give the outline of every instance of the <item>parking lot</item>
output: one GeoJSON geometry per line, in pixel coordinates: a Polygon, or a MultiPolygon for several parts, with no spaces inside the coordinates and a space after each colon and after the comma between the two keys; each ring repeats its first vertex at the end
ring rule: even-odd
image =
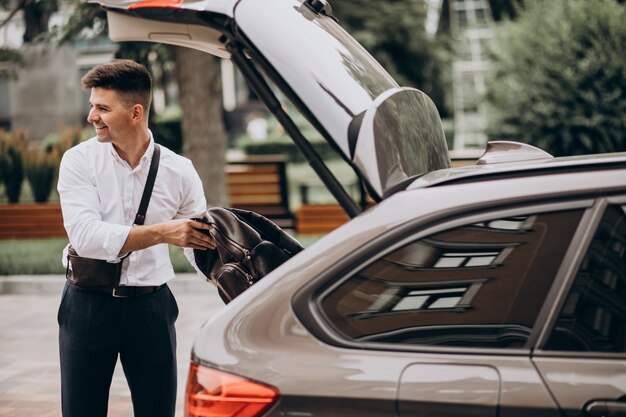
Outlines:
{"type": "MultiPolygon", "coordinates": [[[[56,315],[64,278],[55,276],[30,277],[0,277],[0,416],[23,417],[60,417],[60,385],[56,315]]],[[[171,287],[177,299],[180,311],[177,323],[179,384],[176,416],[183,416],[183,397],[192,342],[195,332],[211,314],[221,308],[223,304],[212,287],[193,274],[183,274],[175,279],[171,287]]],[[[109,417],[133,417],[130,394],[119,363],[114,375],[110,394],[109,417]]]]}

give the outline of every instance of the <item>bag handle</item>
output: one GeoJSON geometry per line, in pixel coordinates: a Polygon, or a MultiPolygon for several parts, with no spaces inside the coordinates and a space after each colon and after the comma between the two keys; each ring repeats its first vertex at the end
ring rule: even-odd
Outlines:
{"type": "Polygon", "coordinates": [[[134,224],[143,225],[145,221],[146,212],[149,204],[156,176],[158,169],[160,157],[160,148],[158,144],[154,143],[154,150],[148,175],[139,207],[138,211],[135,218],[134,224]]]}

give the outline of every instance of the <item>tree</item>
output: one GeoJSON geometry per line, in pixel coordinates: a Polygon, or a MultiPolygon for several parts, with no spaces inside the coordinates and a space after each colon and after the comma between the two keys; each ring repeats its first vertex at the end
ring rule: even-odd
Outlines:
{"type": "Polygon", "coordinates": [[[350,32],[381,64],[401,85],[416,87],[425,92],[432,98],[442,113],[447,113],[447,107],[445,102],[442,72],[447,63],[445,53],[448,49],[445,43],[427,35],[425,28],[426,8],[423,0],[391,0],[375,2],[364,0],[341,0],[332,2],[333,13],[338,19],[340,24],[350,32]]]}
{"type": "Polygon", "coordinates": [[[176,66],[176,77],[179,88],[179,101],[183,112],[182,125],[185,154],[189,156],[200,176],[204,186],[208,206],[224,206],[228,205],[225,166],[226,144],[227,140],[222,117],[220,67],[218,59],[204,52],[181,47],[174,47],[173,53],[176,66]]]}
{"type": "Polygon", "coordinates": [[[613,0],[536,0],[525,4],[516,21],[506,23],[498,33],[492,54],[493,68],[486,98],[491,107],[490,135],[518,140],[533,144],[555,155],[568,155],[626,150],[626,46],[626,9],[613,0]]]}
{"type": "Polygon", "coordinates": [[[0,28],[7,24],[12,20],[12,18],[20,12],[23,12],[24,28],[23,39],[24,43],[29,43],[34,41],[42,34],[48,32],[48,25],[50,18],[54,12],[58,10],[58,0],[20,0],[16,2],[11,0],[0,0],[0,8],[7,10],[11,10],[8,17],[0,24],[0,28]]]}
{"type": "MultiPolygon", "coordinates": [[[[9,0],[0,0],[0,8],[6,10],[10,10],[9,14],[5,20],[0,23],[0,28],[5,26],[21,11],[24,17],[24,31],[22,37],[25,44],[31,43],[37,40],[40,36],[48,31],[48,23],[51,16],[58,8],[58,4],[57,0],[51,0],[47,1],[39,0],[20,0],[16,2],[9,0]]],[[[22,54],[18,51],[14,49],[6,47],[0,47],[0,80],[5,79],[14,79],[17,75],[17,69],[22,62],[22,54]]]]}
{"type": "Polygon", "coordinates": [[[523,6],[523,0],[489,0],[489,2],[493,17],[495,21],[499,21],[507,19],[516,19],[518,13],[523,6]]]}

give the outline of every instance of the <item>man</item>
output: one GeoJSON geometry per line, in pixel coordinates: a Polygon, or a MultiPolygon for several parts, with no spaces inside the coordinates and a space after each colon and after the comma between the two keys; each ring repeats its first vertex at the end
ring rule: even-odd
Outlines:
{"type": "Polygon", "coordinates": [[[207,210],[201,182],[190,161],[162,147],[158,172],[143,226],[133,226],[148,173],[155,145],[148,127],[148,116],[151,99],[151,78],[145,67],[130,60],[117,60],[93,68],[82,79],[83,88],[91,90],[88,122],[94,126],[97,136],[66,151],[61,162],[58,185],[65,227],[71,244],[79,256],[117,262],[130,252],[123,262],[120,286],[115,289],[89,290],[66,283],[58,313],[62,392],[62,409],[64,417],[103,417],[107,415],[109,389],[118,354],[129,385],[136,417],[174,416],[176,393],[176,338],[174,324],[178,314],[177,304],[166,283],[174,277],[167,244],[196,249],[213,249],[215,243],[201,231],[209,226],[189,219],[201,215],[207,210]]]}

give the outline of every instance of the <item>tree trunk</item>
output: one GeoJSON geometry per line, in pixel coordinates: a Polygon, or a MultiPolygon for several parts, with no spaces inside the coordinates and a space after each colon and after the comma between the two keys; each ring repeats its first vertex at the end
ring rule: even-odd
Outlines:
{"type": "Polygon", "coordinates": [[[220,67],[218,59],[206,53],[183,47],[174,47],[174,59],[176,66],[176,77],[179,89],[179,97],[182,113],[183,152],[193,163],[201,178],[208,206],[228,206],[228,199],[225,170],[226,160],[226,135],[222,115],[221,92],[220,67]]]}
{"type": "Polygon", "coordinates": [[[44,1],[34,0],[28,0],[23,2],[24,20],[24,24],[25,28],[23,36],[24,43],[29,43],[35,40],[40,34],[48,32],[48,24],[51,16],[58,9],[57,0],[48,0],[44,1]]]}

